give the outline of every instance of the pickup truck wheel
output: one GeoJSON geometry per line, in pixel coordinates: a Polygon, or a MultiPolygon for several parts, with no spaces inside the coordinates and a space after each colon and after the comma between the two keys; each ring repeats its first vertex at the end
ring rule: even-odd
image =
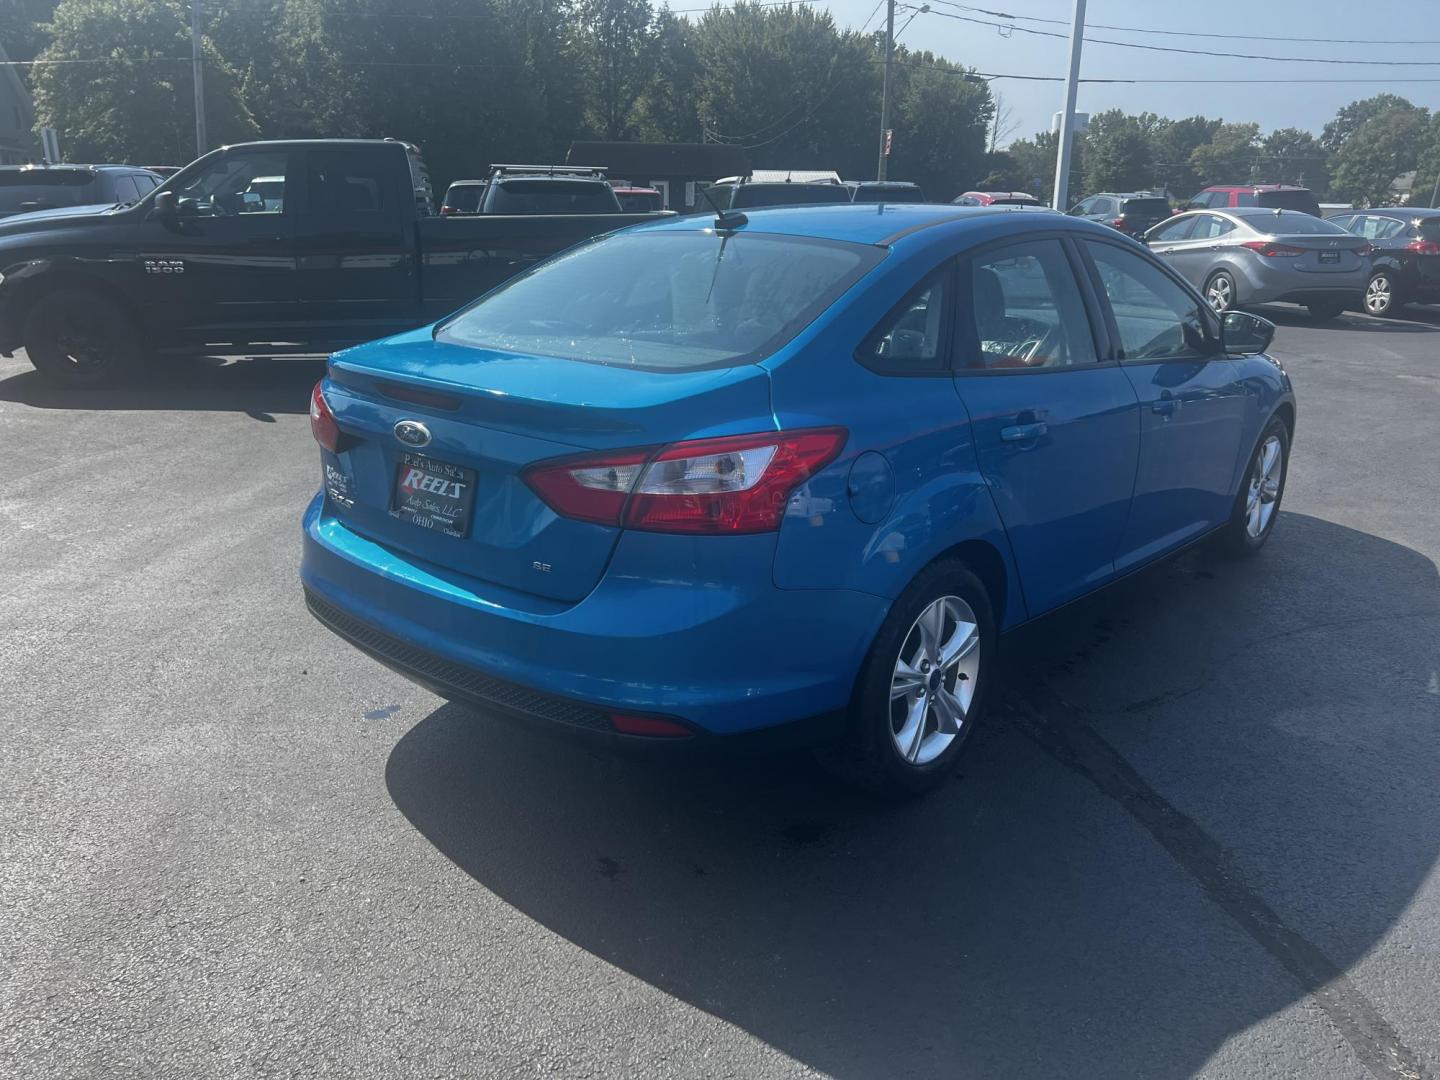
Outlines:
{"type": "Polygon", "coordinates": [[[139,333],[129,315],[118,303],[101,293],[83,289],[61,289],[42,295],[33,305],[24,327],[24,347],[33,366],[49,381],[65,387],[83,387],[101,385],[115,380],[134,367],[140,355],[139,333]]]}

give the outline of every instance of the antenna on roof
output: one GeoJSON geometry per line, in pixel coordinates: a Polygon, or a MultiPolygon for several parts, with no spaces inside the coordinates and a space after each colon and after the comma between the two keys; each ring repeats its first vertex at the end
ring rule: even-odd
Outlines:
{"type": "Polygon", "coordinates": [[[699,192],[718,214],[713,225],[719,231],[731,231],[747,224],[748,220],[747,216],[737,211],[722,209],[710,194],[708,187],[699,188],[699,192]]]}

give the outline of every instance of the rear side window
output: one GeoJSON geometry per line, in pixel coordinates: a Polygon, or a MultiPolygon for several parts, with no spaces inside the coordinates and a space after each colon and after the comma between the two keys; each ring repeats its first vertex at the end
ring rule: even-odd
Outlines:
{"type": "Polygon", "coordinates": [[[1201,309],[1201,301],[1179,285],[1146,258],[1110,245],[1086,241],[1086,246],[1094,262],[1119,335],[1119,359],[1134,361],[1148,361],[1202,357],[1210,353],[1206,319],[1201,309]]]}
{"type": "Polygon", "coordinates": [[[1256,194],[1252,192],[1240,192],[1236,194],[1234,205],[1241,207],[1251,207],[1260,205],[1256,194]]]}
{"type": "Polygon", "coordinates": [[[1191,235],[1191,239],[1211,239],[1220,237],[1232,231],[1235,227],[1234,223],[1228,219],[1215,214],[1206,214],[1199,217],[1191,235]]]}
{"type": "Polygon", "coordinates": [[[968,280],[973,336],[964,351],[964,366],[971,369],[1020,371],[1090,364],[1097,360],[1090,325],[1070,263],[1058,240],[1041,240],[1011,245],[975,256],[967,262],[961,280],[968,280]]]}
{"type": "MultiPolygon", "coordinates": [[[[385,190],[390,178],[390,170],[384,156],[372,153],[348,151],[312,151],[308,154],[307,174],[310,209],[312,213],[333,216],[376,215],[386,208],[385,190]]],[[[251,186],[268,202],[283,197],[283,185],[263,177],[251,186]]]]}
{"type": "Polygon", "coordinates": [[[936,274],[909,295],[866,339],[856,354],[856,358],[868,368],[882,374],[921,374],[942,372],[947,366],[945,352],[947,317],[952,278],[948,267],[936,274]]]}
{"type": "Polygon", "coordinates": [[[687,371],[759,361],[787,343],[885,255],[875,246],[770,234],[650,231],[614,233],[551,259],[487,295],[440,327],[436,340],[496,350],[545,355],[612,366],[659,371],[687,371]]]}
{"type": "Polygon", "coordinates": [[[492,182],[486,208],[487,212],[497,214],[539,214],[620,213],[620,206],[611,186],[602,181],[569,180],[538,178],[505,180],[492,182]]]}
{"type": "Polygon", "coordinates": [[[478,210],[481,197],[484,191],[483,186],[477,185],[452,186],[447,192],[444,203],[452,209],[464,212],[474,212],[478,210]]]}
{"type": "Polygon", "coordinates": [[[1149,239],[1156,241],[1179,241],[1188,238],[1199,220],[1200,215],[1179,218],[1156,227],[1154,231],[1149,234],[1149,239]]]}

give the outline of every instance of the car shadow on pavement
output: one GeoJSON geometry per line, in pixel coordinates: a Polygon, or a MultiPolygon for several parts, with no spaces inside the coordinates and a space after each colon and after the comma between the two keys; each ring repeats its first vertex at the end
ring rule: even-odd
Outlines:
{"type": "Polygon", "coordinates": [[[87,389],[68,389],[55,386],[29,368],[0,382],[0,399],[40,408],[84,410],[157,410],[242,412],[262,421],[273,421],[274,415],[307,413],[311,388],[324,372],[324,356],[246,357],[208,357],[156,358],[127,381],[116,386],[87,389]]]}
{"type": "Polygon", "coordinates": [[[1343,975],[1383,938],[1432,868],[1440,845],[1440,765],[1433,733],[1440,583],[1434,563],[1406,547],[1315,518],[1285,513],[1265,554],[1237,564],[1190,552],[1008,637],[1009,692],[968,749],[959,780],[924,799],[891,806],[855,796],[799,757],[695,761],[622,757],[448,704],[423,719],[394,746],[385,775],[394,803],[431,844],[486,889],[579,948],[833,1076],[1190,1076],[1240,1032],[1299,1001],[1327,1047],[1341,1031],[1359,1056],[1414,1061],[1391,1022],[1343,975]]]}
{"type": "Polygon", "coordinates": [[[1304,307],[1285,304],[1270,305],[1259,305],[1246,309],[1280,326],[1307,327],[1318,330],[1334,330],[1384,335],[1430,333],[1440,331],[1440,308],[1411,306],[1403,309],[1393,317],[1374,317],[1359,311],[1347,311],[1337,318],[1320,321],[1310,316],[1304,307]]]}

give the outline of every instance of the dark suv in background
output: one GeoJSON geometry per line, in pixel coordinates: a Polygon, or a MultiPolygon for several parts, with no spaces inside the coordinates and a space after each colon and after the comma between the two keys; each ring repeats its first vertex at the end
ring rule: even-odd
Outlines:
{"type": "Polygon", "coordinates": [[[1069,216],[1076,216],[1110,226],[1125,234],[1138,239],[1153,226],[1173,215],[1168,199],[1149,192],[1099,193],[1083,200],[1069,211],[1069,216]]]}
{"type": "Polygon", "coordinates": [[[508,165],[492,165],[479,213],[489,215],[543,214],[558,215],[623,213],[621,205],[603,170],[583,167],[508,165]]]}
{"type": "Polygon", "coordinates": [[[57,165],[53,166],[16,166],[0,168],[0,218],[36,211],[87,207],[103,207],[136,202],[160,184],[163,178],[143,168],[119,165],[57,165]]]}
{"type": "Polygon", "coordinates": [[[1390,315],[1409,302],[1440,303],[1440,209],[1396,207],[1347,212],[1330,217],[1330,222],[1370,241],[1373,251],[1371,275],[1364,294],[1364,309],[1374,316],[1390,315]]]}
{"type": "Polygon", "coordinates": [[[715,206],[722,210],[737,210],[773,206],[830,203],[851,203],[851,190],[843,184],[831,181],[787,180],[750,181],[747,177],[730,177],[718,181],[705,190],[715,206]]]}
{"type": "Polygon", "coordinates": [[[1322,212],[1314,195],[1308,188],[1282,184],[1257,184],[1253,185],[1217,185],[1205,188],[1190,199],[1182,209],[1218,209],[1253,206],[1271,209],[1296,210],[1320,217],[1322,212]]]}

